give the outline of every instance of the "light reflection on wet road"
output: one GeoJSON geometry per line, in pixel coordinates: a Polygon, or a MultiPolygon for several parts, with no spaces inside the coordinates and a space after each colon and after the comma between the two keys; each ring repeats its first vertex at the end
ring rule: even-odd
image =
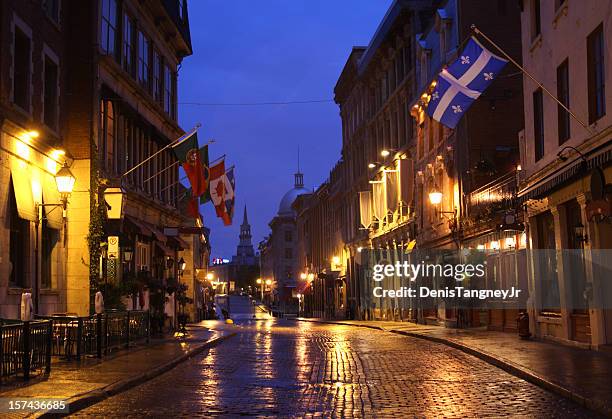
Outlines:
{"type": "Polygon", "coordinates": [[[162,376],[91,407],[76,414],[112,417],[138,417],[251,416],[294,417],[403,417],[416,415],[429,417],[502,416],[570,417],[589,416],[589,412],[574,404],[511,375],[469,355],[443,345],[403,336],[349,326],[316,324],[286,320],[244,320],[231,327],[212,321],[211,326],[238,331],[237,335],[209,351],[182,364],[162,376]]]}

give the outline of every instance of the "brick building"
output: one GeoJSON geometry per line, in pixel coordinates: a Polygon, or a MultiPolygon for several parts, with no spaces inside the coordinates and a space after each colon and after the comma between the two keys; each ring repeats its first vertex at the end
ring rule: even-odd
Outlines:
{"type": "MultiPolygon", "coordinates": [[[[125,176],[131,169],[184,133],[177,123],[177,69],[183,58],[192,53],[186,2],[165,0],[150,2],[104,0],[84,2],[43,0],[28,2],[2,2],[1,56],[3,63],[1,91],[3,128],[2,141],[2,206],[7,228],[2,228],[2,276],[8,283],[1,283],[3,316],[15,317],[21,292],[32,289],[39,313],[66,312],[88,315],[92,290],[143,270],[160,279],[177,276],[177,262],[191,237],[168,237],[163,234],[164,227],[176,227],[188,222],[178,211],[178,169],[170,148],[125,176]],[[58,202],[59,197],[51,176],[66,162],[76,181],[64,212],[45,207],[40,218],[36,213],[37,204],[58,202]],[[125,191],[121,220],[105,219],[104,189],[119,186],[125,191]],[[108,253],[107,236],[119,236],[119,251],[108,253]]],[[[140,308],[148,304],[141,297],[140,308]]]]}

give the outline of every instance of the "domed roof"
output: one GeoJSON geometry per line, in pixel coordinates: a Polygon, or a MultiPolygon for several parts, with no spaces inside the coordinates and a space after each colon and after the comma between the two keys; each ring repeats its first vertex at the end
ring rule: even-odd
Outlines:
{"type": "Polygon", "coordinates": [[[295,183],[294,188],[285,193],[279,204],[278,216],[294,216],[294,211],[292,208],[292,204],[299,195],[311,192],[303,186],[303,174],[299,173],[295,173],[295,183]]]}

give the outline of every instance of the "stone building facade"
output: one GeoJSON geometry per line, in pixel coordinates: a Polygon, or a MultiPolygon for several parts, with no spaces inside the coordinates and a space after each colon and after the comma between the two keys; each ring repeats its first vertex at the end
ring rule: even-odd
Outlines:
{"type": "MultiPolygon", "coordinates": [[[[453,131],[427,117],[421,105],[422,98],[430,93],[432,81],[445,64],[455,59],[470,35],[470,24],[475,24],[503,44],[514,58],[521,61],[521,45],[516,35],[520,30],[520,8],[514,2],[425,1],[411,2],[398,0],[393,3],[367,47],[354,47],[334,89],[342,120],[342,162],[344,177],[344,190],[341,235],[343,246],[338,270],[346,272],[346,312],[333,314],[369,319],[373,318],[420,321],[453,326],[480,325],[481,313],[462,313],[460,324],[457,310],[446,309],[442,300],[427,309],[416,307],[410,299],[374,299],[362,267],[364,258],[374,254],[378,260],[404,261],[407,249],[459,249],[463,247],[480,247],[474,240],[490,242],[498,239],[493,220],[488,224],[469,229],[467,221],[471,205],[468,198],[472,192],[514,171],[519,160],[518,133],[522,128],[522,77],[516,70],[509,67],[473,106],[453,131]],[[384,189],[382,211],[375,213],[370,225],[361,225],[359,192],[372,191],[378,185],[384,189]],[[442,203],[435,205],[430,202],[429,195],[434,190],[442,193],[442,203]]],[[[309,225],[310,204],[304,201],[301,214],[307,219],[298,224],[309,225]]],[[[395,277],[382,287],[390,289],[400,287],[395,277]]],[[[313,194],[310,200],[322,200],[324,195],[313,194]]],[[[326,202],[311,204],[315,207],[330,205],[326,202]]]]}
{"type": "Polygon", "coordinates": [[[269,291],[271,300],[283,310],[297,313],[297,300],[296,296],[299,277],[301,270],[297,263],[296,242],[297,244],[296,215],[292,205],[298,196],[309,192],[304,186],[303,174],[298,171],[294,176],[294,187],[286,192],[280,201],[277,214],[269,223],[271,234],[259,245],[260,253],[261,279],[272,281],[269,291]]]}
{"type": "Polygon", "coordinates": [[[67,43],[69,35],[65,22],[68,16],[67,10],[58,7],[57,2],[37,2],[5,1],[0,4],[0,123],[1,130],[0,157],[0,318],[18,318],[22,292],[31,292],[35,309],[44,312],[62,310],[66,305],[66,292],[71,286],[66,280],[66,265],[67,253],[64,244],[68,234],[63,221],[61,208],[40,208],[37,204],[61,202],[53,177],[67,158],[62,153],[62,140],[67,134],[66,126],[68,103],[68,70],[67,43]]]}
{"type": "Polygon", "coordinates": [[[612,312],[610,308],[611,287],[609,273],[596,271],[610,265],[604,262],[606,249],[612,248],[612,235],[609,186],[612,181],[612,128],[611,124],[612,80],[610,45],[612,38],[612,24],[609,3],[597,1],[574,2],[568,1],[541,1],[529,0],[524,2],[521,17],[522,29],[523,65],[549,90],[571,109],[580,122],[569,115],[528,77],[523,80],[524,94],[525,129],[521,137],[521,162],[522,166],[520,198],[526,204],[529,247],[533,256],[529,259],[530,327],[537,336],[579,345],[597,347],[612,343],[612,312]]]}
{"type": "Polygon", "coordinates": [[[6,64],[2,73],[3,171],[2,211],[8,227],[2,231],[2,271],[8,282],[1,284],[3,316],[14,317],[18,309],[18,300],[22,290],[32,290],[39,313],[65,312],[89,315],[92,290],[143,270],[160,278],[176,277],[180,250],[190,247],[184,238],[163,235],[164,228],[181,226],[190,222],[178,212],[178,168],[169,148],[127,175],[125,173],[184,133],[177,123],[177,69],[183,58],[192,54],[186,2],[165,0],[150,2],[103,0],[84,2],[42,0],[29,2],[2,2],[2,59],[6,64]],[[59,202],[57,190],[52,187],[53,175],[65,162],[75,177],[75,185],[64,212],[45,207],[41,214],[35,214],[36,204],[59,202]],[[104,190],[109,187],[121,187],[125,192],[121,220],[106,220],[104,190]],[[109,236],[119,236],[119,253],[107,253],[106,241],[109,236]]]}

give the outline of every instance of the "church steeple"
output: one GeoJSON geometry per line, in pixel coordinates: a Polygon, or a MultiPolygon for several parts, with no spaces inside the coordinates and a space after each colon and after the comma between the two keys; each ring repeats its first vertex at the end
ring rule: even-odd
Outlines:
{"type": "Polygon", "coordinates": [[[237,247],[237,254],[233,259],[236,264],[240,265],[253,265],[255,261],[254,255],[255,257],[254,249],[252,243],[251,227],[248,221],[247,209],[245,204],[244,210],[243,221],[240,227],[239,243],[237,247]]]}
{"type": "Polygon", "coordinates": [[[244,246],[252,246],[252,241],[251,228],[248,222],[247,209],[245,204],[244,210],[243,221],[240,228],[240,242],[239,247],[244,246]]]}
{"type": "Polygon", "coordinates": [[[248,224],[247,209],[245,204],[244,208],[244,212],[242,226],[248,225],[249,223],[248,224]]]}

